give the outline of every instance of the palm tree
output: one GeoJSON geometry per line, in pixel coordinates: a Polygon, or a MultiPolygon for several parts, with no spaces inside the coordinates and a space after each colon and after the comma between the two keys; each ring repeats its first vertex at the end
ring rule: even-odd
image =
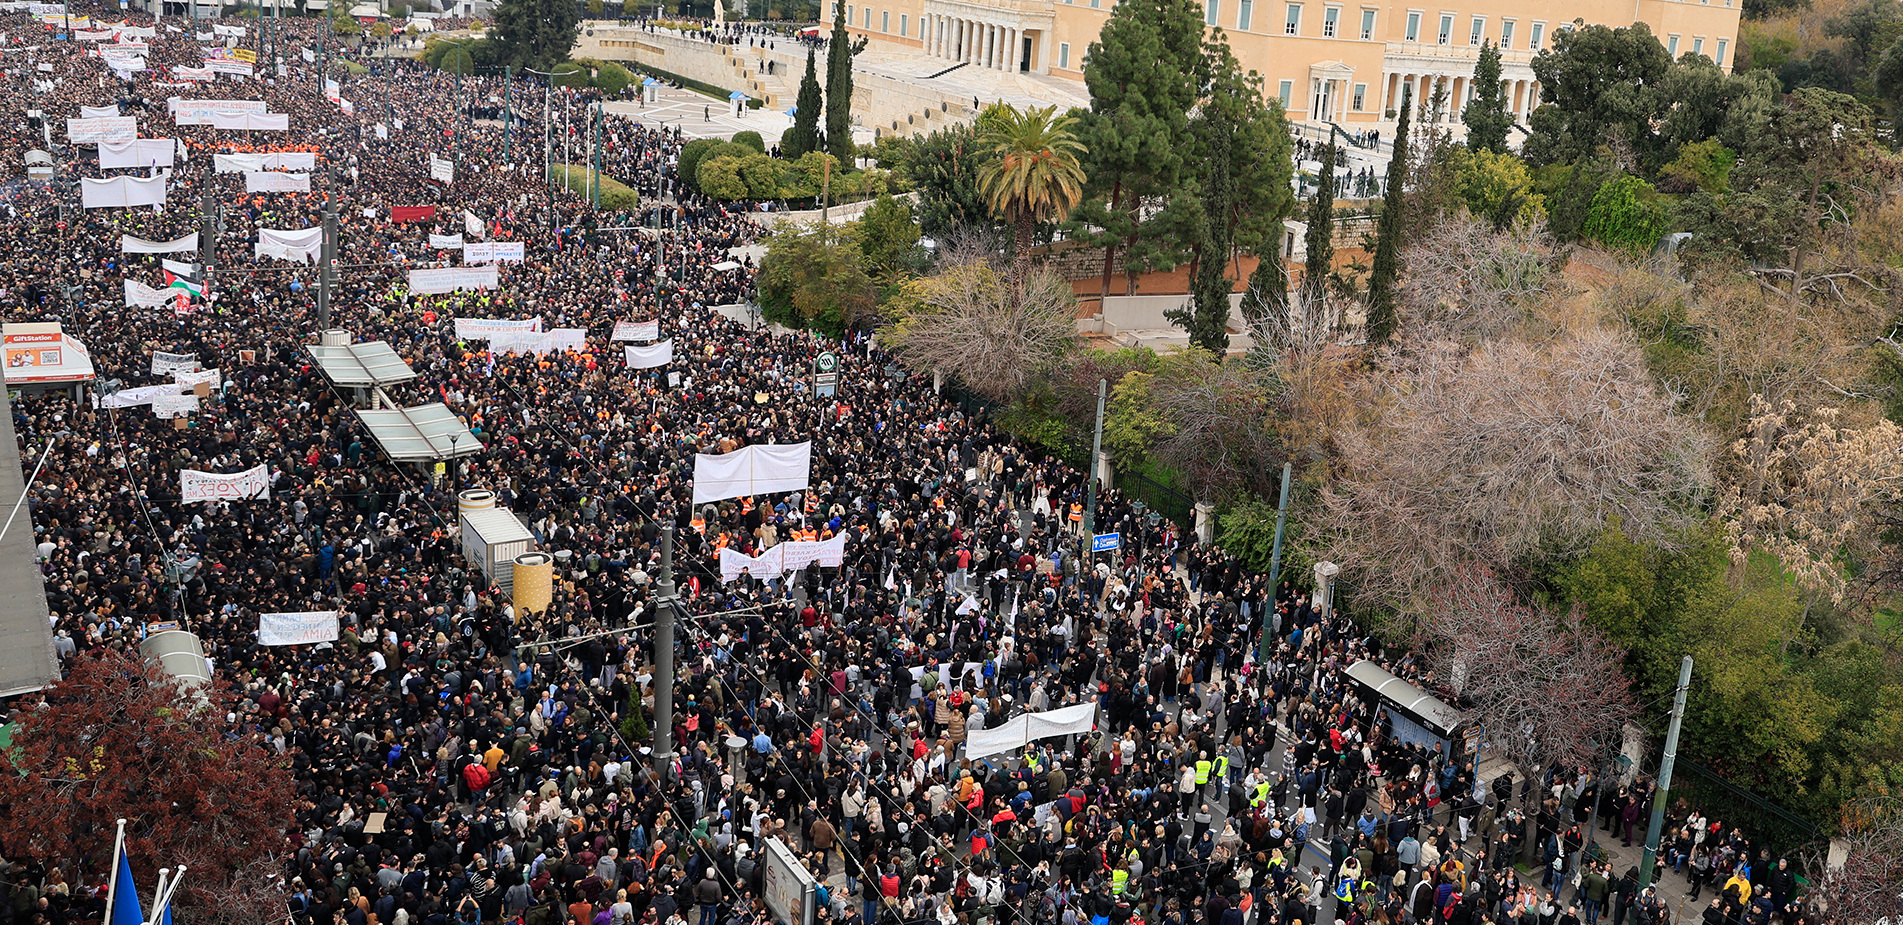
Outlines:
{"type": "Polygon", "coordinates": [[[1024,110],[1006,106],[988,118],[981,140],[997,157],[979,169],[980,188],[995,212],[1014,225],[1016,254],[1012,273],[1021,281],[1029,259],[1029,248],[1038,221],[1062,221],[1080,200],[1085,175],[1078,158],[1084,148],[1071,131],[1076,120],[1071,115],[1057,115],[1056,106],[1024,110]]]}

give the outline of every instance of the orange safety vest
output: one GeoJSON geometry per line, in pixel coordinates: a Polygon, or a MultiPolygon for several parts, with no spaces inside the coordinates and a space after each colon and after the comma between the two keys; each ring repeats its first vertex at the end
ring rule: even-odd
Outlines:
{"type": "Polygon", "coordinates": [[[754,503],[751,497],[744,497],[742,500],[742,511],[743,515],[752,513],[754,509],[754,503]]]}
{"type": "Polygon", "coordinates": [[[1069,518],[1073,522],[1081,522],[1083,519],[1083,506],[1080,504],[1071,504],[1069,518]]]}
{"type": "Polygon", "coordinates": [[[698,534],[704,535],[706,530],[706,526],[704,518],[696,516],[692,519],[690,524],[693,530],[698,534]]]}
{"type": "Polygon", "coordinates": [[[819,501],[815,495],[809,493],[805,499],[804,504],[804,509],[806,513],[810,514],[816,511],[819,506],[819,501]]]}

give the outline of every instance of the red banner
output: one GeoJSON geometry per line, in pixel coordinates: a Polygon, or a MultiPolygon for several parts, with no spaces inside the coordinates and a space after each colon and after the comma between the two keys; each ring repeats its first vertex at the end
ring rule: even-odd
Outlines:
{"type": "Polygon", "coordinates": [[[431,204],[425,206],[395,207],[391,208],[391,218],[393,222],[407,222],[430,219],[434,217],[437,208],[431,204]]]}

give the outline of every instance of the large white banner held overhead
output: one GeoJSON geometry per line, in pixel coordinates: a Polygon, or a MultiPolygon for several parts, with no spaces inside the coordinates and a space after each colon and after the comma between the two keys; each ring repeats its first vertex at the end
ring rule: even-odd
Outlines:
{"type": "Polygon", "coordinates": [[[671,339],[647,346],[629,345],[624,348],[626,367],[630,369],[642,369],[659,367],[671,363],[673,358],[673,348],[671,339]]]}
{"type": "Polygon", "coordinates": [[[137,139],[138,126],[136,117],[115,117],[98,118],[69,118],[67,122],[68,140],[74,144],[92,144],[104,142],[129,142],[137,139]]]}
{"type": "Polygon", "coordinates": [[[214,155],[214,168],[216,173],[242,173],[271,170],[294,170],[309,171],[315,168],[315,152],[279,152],[275,153],[222,153],[214,155]]]}
{"type": "Polygon", "coordinates": [[[150,241],[127,235],[121,235],[121,252],[126,253],[168,253],[197,251],[199,247],[199,235],[195,232],[180,238],[169,241],[150,241]]]}
{"type": "Polygon", "coordinates": [[[543,329],[543,318],[537,318],[513,320],[507,319],[454,318],[453,324],[455,335],[459,340],[487,339],[499,335],[507,335],[521,333],[540,333],[543,329]]]}
{"type": "Polygon", "coordinates": [[[460,289],[483,289],[494,288],[499,285],[499,274],[494,263],[478,267],[454,267],[423,269],[413,269],[409,271],[409,287],[411,292],[417,294],[437,294],[451,292],[460,289]]]}
{"type": "Polygon", "coordinates": [[[220,474],[187,469],[181,470],[181,503],[220,500],[269,499],[270,478],[267,466],[260,465],[240,473],[220,474]]]}
{"type": "Polygon", "coordinates": [[[105,169],[142,169],[152,167],[171,167],[175,165],[176,145],[174,139],[164,138],[138,139],[128,142],[105,142],[100,144],[99,151],[100,168],[105,169]]]}
{"type": "Polygon", "coordinates": [[[276,171],[256,171],[245,173],[246,192],[310,192],[310,174],[276,171]]]}
{"type": "Polygon", "coordinates": [[[965,756],[973,760],[1008,753],[1039,739],[1065,735],[1088,733],[1093,727],[1097,704],[1087,703],[1044,712],[1019,715],[994,728],[968,730],[965,756]]]}
{"type": "Polygon", "coordinates": [[[339,613],[334,611],[316,612],[268,613],[260,615],[259,646],[300,645],[336,641],[339,637],[339,613]]]}
{"type": "Polygon", "coordinates": [[[812,445],[810,441],[797,444],[752,445],[724,454],[696,454],[692,503],[697,504],[740,497],[804,490],[809,487],[812,445]]]}
{"type": "Polygon", "coordinates": [[[315,263],[322,248],[323,230],[321,226],[298,230],[258,229],[259,237],[254,249],[255,256],[299,260],[309,263],[315,263]]]}
{"type": "Polygon", "coordinates": [[[164,177],[141,178],[123,176],[102,179],[81,178],[82,208],[124,208],[144,206],[163,208],[166,201],[166,181],[164,177]]]}

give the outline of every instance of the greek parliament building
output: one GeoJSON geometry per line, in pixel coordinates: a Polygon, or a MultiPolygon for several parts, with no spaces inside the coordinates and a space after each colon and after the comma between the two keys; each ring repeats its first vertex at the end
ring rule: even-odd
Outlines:
{"type": "MultiPolygon", "coordinates": [[[[1507,103],[1519,122],[1538,104],[1538,87],[1529,62],[1575,19],[1618,27],[1644,21],[1674,57],[1702,53],[1730,72],[1743,0],[1460,0],[1458,7],[1349,0],[1204,0],[1206,25],[1222,28],[1244,68],[1261,74],[1265,92],[1279,98],[1293,120],[1353,124],[1388,122],[1408,84],[1422,105],[1438,84],[1448,91],[1450,120],[1471,94],[1471,73],[1484,38],[1500,45],[1507,103]]],[[[890,50],[909,47],[952,65],[1044,74],[1082,81],[1087,52],[1117,0],[840,0],[821,5],[826,22],[843,10],[850,31],[890,50]]]]}

